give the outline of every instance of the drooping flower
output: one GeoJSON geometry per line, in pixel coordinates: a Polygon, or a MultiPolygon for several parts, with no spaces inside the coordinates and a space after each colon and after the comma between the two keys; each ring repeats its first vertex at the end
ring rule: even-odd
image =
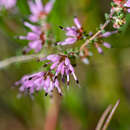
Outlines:
{"type": "Polygon", "coordinates": [[[0,9],[3,7],[7,9],[13,8],[16,4],[16,0],[0,0],[0,9]]]}
{"type": "Polygon", "coordinates": [[[101,47],[101,45],[107,48],[111,48],[111,46],[108,42],[104,42],[100,45],[101,44],[97,43],[94,44],[98,52],[101,54],[103,53],[103,51],[101,47]]]}
{"type": "Polygon", "coordinates": [[[26,39],[24,40],[29,40],[28,47],[27,46],[24,50],[25,53],[27,53],[31,50],[33,49],[35,52],[35,53],[39,52],[42,48],[42,46],[45,42],[46,36],[39,26],[36,26],[31,24],[27,22],[25,22],[24,25],[31,29],[31,32],[28,32],[27,36],[20,36],[19,38],[23,40],[26,39]]]}
{"type": "Polygon", "coordinates": [[[62,79],[62,81],[64,81],[66,76],[67,80],[67,85],[69,85],[70,79],[70,75],[72,75],[77,83],[79,82],[75,74],[74,68],[73,67],[70,62],[69,58],[65,55],[55,54],[51,54],[53,55],[50,55],[45,58],[41,58],[41,61],[45,60],[49,60],[48,64],[49,63],[50,65],[51,63],[50,70],[55,70],[55,79],[57,79],[58,75],[61,75],[62,79]]]}
{"type": "Polygon", "coordinates": [[[30,19],[31,22],[38,22],[39,20],[43,20],[50,12],[52,10],[53,6],[55,0],[50,0],[44,7],[42,1],[43,0],[35,0],[35,2],[31,1],[29,1],[29,6],[32,14],[31,14],[29,19],[30,19]]]}
{"type": "Polygon", "coordinates": [[[117,33],[119,31],[115,30],[117,31],[107,32],[106,32],[100,35],[100,37],[106,38],[112,35],[117,33]]]}
{"type": "Polygon", "coordinates": [[[19,91],[22,93],[22,92],[32,94],[36,92],[44,90],[47,96],[47,94],[50,94],[51,95],[54,88],[56,88],[57,89],[59,94],[62,95],[61,89],[59,83],[58,79],[55,79],[54,81],[54,75],[49,71],[47,72],[39,72],[31,75],[27,75],[23,76],[21,80],[16,82],[15,85],[18,86],[20,85],[19,91]]]}
{"type": "Polygon", "coordinates": [[[66,45],[73,44],[77,41],[83,38],[83,30],[82,26],[79,21],[77,17],[76,18],[75,16],[74,21],[75,26],[69,27],[64,28],[60,26],[60,28],[66,32],[66,34],[67,38],[63,41],[62,42],[58,42],[57,45],[66,45]]]}

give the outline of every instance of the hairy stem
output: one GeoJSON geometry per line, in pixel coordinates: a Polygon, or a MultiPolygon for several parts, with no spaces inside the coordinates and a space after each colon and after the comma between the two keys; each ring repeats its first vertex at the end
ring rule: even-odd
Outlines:
{"type": "Polygon", "coordinates": [[[86,46],[88,45],[90,41],[94,40],[102,31],[103,30],[104,30],[106,26],[110,23],[110,20],[107,20],[98,32],[95,33],[90,39],[86,40],[86,42],[80,47],[80,51],[82,51],[85,47],[86,46]]]}
{"type": "Polygon", "coordinates": [[[0,61],[0,69],[2,69],[14,63],[21,62],[29,61],[30,60],[39,58],[44,56],[44,54],[41,54],[37,55],[29,55],[21,56],[17,56],[6,59],[2,61],[0,61]]]}
{"type": "Polygon", "coordinates": [[[108,21],[107,19],[106,21],[101,27],[99,31],[94,34],[90,39],[86,40],[86,42],[80,47],[80,51],[84,50],[84,49],[90,42],[91,41],[95,39],[96,37],[100,35],[102,31],[106,28],[111,21],[112,20],[110,20],[113,14],[114,14],[114,10],[113,12],[110,12],[109,17],[108,21]]]}

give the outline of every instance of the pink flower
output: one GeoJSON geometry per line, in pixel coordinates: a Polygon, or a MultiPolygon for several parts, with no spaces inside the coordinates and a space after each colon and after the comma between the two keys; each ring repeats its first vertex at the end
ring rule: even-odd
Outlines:
{"type": "Polygon", "coordinates": [[[16,82],[15,85],[18,86],[20,85],[19,91],[22,92],[29,92],[29,94],[34,94],[32,93],[40,91],[44,90],[47,96],[47,94],[50,94],[50,96],[52,92],[55,87],[57,89],[59,94],[62,95],[61,88],[60,88],[58,79],[54,80],[54,75],[50,72],[39,72],[31,75],[27,75],[23,76],[21,80],[16,82]]]}
{"type": "Polygon", "coordinates": [[[0,0],[0,10],[3,6],[4,7],[7,9],[13,8],[16,4],[16,0],[0,0]]]}
{"type": "Polygon", "coordinates": [[[67,85],[69,85],[70,79],[70,75],[72,75],[77,83],[78,83],[78,80],[75,74],[74,68],[73,67],[70,62],[69,58],[65,55],[52,54],[52,55],[47,56],[46,58],[42,58],[41,61],[45,60],[49,60],[50,61],[47,63],[51,64],[50,69],[51,70],[55,70],[55,79],[57,79],[58,75],[61,75],[62,79],[62,80],[66,80],[64,79],[66,76],[67,80],[67,85]]]}
{"type": "Polygon", "coordinates": [[[75,26],[69,27],[64,28],[60,26],[60,28],[66,32],[66,34],[67,38],[62,42],[58,42],[57,45],[66,45],[73,44],[77,41],[83,38],[83,30],[81,25],[77,17],[75,17],[74,20],[75,26]]]}
{"type": "Polygon", "coordinates": [[[27,22],[24,23],[25,25],[26,26],[32,30],[31,32],[28,32],[27,36],[20,36],[19,38],[23,40],[25,39],[30,41],[29,42],[28,47],[25,48],[24,52],[27,53],[31,50],[33,49],[35,52],[35,53],[39,52],[42,48],[42,46],[45,42],[45,38],[46,38],[44,33],[39,26],[35,26],[27,22]]]}
{"type": "Polygon", "coordinates": [[[52,9],[54,2],[54,0],[50,0],[44,7],[42,1],[43,0],[35,0],[35,3],[31,1],[29,1],[29,6],[32,14],[31,14],[29,19],[30,19],[31,22],[37,22],[42,19],[43,19],[49,14],[52,9]]]}

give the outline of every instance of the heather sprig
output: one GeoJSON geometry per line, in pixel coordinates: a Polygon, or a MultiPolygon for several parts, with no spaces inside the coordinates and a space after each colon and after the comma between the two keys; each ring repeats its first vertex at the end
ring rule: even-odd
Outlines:
{"type": "MultiPolygon", "coordinates": [[[[19,81],[14,84],[16,85],[20,85],[20,92],[25,92],[25,93],[29,92],[29,94],[33,94],[34,92],[44,90],[46,94],[52,95],[53,90],[56,88],[59,94],[62,95],[62,91],[61,82],[59,81],[63,81],[68,87],[70,83],[70,76],[72,76],[76,82],[76,83],[80,83],[79,82],[76,75],[74,67],[76,66],[76,58],[78,58],[86,64],[89,64],[89,60],[91,56],[95,53],[91,51],[91,47],[96,49],[98,53],[103,54],[103,48],[111,48],[111,44],[107,42],[106,43],[106,38],[111,36],[120,32],[120,28],[126,23],[126,17],[127,13],[130,13],[130,0],[113,0],[112,4],[111,2],[111,7],[110,12],[105,14],[105,23],[100,25],[96,33],[90,32],[89,32],[86,28],[87,32],[83,31],[85,30],[78,17],[74,17],[73,19],[74,25],[69,27],[58,26],[62,29],[65,33],[66,38],[64,40],[57,42],[56,46],[55,47],[57,53],[50,54],[47,56],[39,59],[39,62],[45,61],[42,67],[47,68],[45,71],[44,69],[40,72],[29,75],[26,75],[19,81]],[[113,28],[111,30],[107,30],[106,27],[111,23],[113,28]],[[68,47],[64,48],[65,45],[71,45],[71,47],[67,48],[68,47]],[[77,43],[81,43],[79,45],[75,44],[77,43]]],[[[50,0],[49,2],[44,5],[43,6],[42,0],[38,0],[32,1],[33,0],[28,0],[28,2],[31,14],[29,16],[28,22],[24,22],[24,25],[30,29],[26,36],[19,36],[20,39],[29,41],[28,42],[28,46],[24,48],[24,52],[27,53],[31,51],[32,49],[36,53],[42,53],[42,49],[48,38],[47,33],[50,28],[49,29],[49,24],[47,20],[48,14],[52,12],[51,11],[53,8],[54,4],[54,0],[50,0]]],[[[12,7],[8,6],[9,2],[5,3],[1,0],[0,6],[1,8],[1,5],[6,7],[7,9],[12,7]]],[[[51,43],[53,44],[52,48],[53,48],[55,44],[51,43]]],[[[14,1],[15,5],[16,1],[14,1]]],[[[12,1],[12,3],[10,5],[14,3],[12,1]]]]}

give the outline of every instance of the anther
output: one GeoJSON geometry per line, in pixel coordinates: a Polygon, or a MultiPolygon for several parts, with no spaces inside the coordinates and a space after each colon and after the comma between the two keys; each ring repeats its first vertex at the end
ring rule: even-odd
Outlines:
{"type": "Polygon", "coordinates": [[[65,29],[61,26],[59,26],[60,29],[65,29]]]}

